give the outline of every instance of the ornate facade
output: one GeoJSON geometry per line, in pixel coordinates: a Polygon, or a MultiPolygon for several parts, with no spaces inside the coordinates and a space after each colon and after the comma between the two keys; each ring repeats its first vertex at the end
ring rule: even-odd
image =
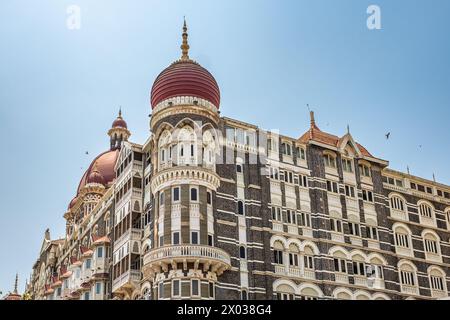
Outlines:
{"type": "Polygon", "coordinates": [[[447,297],[450,283],[450,186],[388,169],[388,162],[374,156],[353,138],[349,131],[340,137],[319,130],[311,111],[311,125],[298,139],[263,130],[253,125],[221,116],[219,86],[209,72],[190,58],[186,23],[183,28],[182,56],[159,74],[151,90],[151,134],[143,145],[129,142],[131,134],[120,112],[109,131],[110,149],[96,157],[81,179],[77,192],[64,215],[67,225],[65,239],[51,240],[47,230],[39,257],[34,266],[29,290],[35,299],[375,299],[441,299],[447,297]]]}

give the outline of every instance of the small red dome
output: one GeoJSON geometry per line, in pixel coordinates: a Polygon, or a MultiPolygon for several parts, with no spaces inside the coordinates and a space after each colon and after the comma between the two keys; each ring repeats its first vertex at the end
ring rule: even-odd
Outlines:
{"type": "Polygon", "coordinates": [[[219,108],[220,102],[220,91],[216,81],[209,71],[204,68],[197,63],[191,60],[184,60],[183,59],[175,62],[159,74],[154,83],[151,92],[151,103],[152,109],[160,102],[167,99],[178,96],[192,96],[207,100],[219,108]]]}
{"type": "Polygon", "coordinates": [[[69,210],[74,206],[78,198],[76,195],[71,201],[69,204],[68,209],[69,210]]]}
{"type": "Polygon", "coordinates": [[[112,128],[116,128],[118,127],[122,128],[127,129],[127,125],[126,121],[122,118],[122,115],[121,110],[119,110],[119,114],[117,118],[116,118],[112,124],[112,128]]]}
{"type": "Polygon", "coordinates": [[[119,150],[111,150],[113,151],[108,151],[101,154],[96,158],[94,159],[89,167],[82,177],[78,187],[77,194],[79,193],[82,188],[88,183],[89,177],[94,170],[94,163],[96,168],[103,178],[104,179],[103,184],[106,185],[110,183],[114,180],[116,175],[115,172],[114,167],[118,158],[119,150]]]}
{"type": "Polygon", "coordinates": [[[90,183],[104,184],[105,182],[105,180],[99,171],[98,171],[96,163],[94,161],[94,166],[88,177],[87,181],[88,185],[90,183]]]}

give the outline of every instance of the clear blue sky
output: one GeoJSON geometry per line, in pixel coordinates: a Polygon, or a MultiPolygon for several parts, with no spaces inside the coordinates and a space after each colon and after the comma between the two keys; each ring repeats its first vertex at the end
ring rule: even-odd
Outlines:
{"type": "Polygon", "coordinates": [[[267,129],[278,129],[284,134],[298,138],[308,127],[307,102],[316,110],[316,119],[321,129],[340,135],[344,134],[348,123],[354,137],[378,157],[389,160],[392,168],[405,170],[408,164],[413,174],[430,178],[435,171],[438,181],[449,184],[450,55],[449,24],[450,0],[419,1],[403,0],[255,1],[121,1],[43,0],[39,1],[3,0],[0,4],[0,135],[3,139],[0,163],[2,169],[0,224],[0,291],[6,292],[12,288],[15,272],[19,272],[21,291],[37,256],[45,228],[50,227],[53,238],[63,236],[65,223],[62,216],[82,174],[94,155],[108,148],[107,131],[121,105],[135,142],[143,143],[148,135],[149,91],[157,74],[180,55],[179,46],[183,14],[187,16],[190,38],[191,56],[212,72],[220,85],[222,97],[222,115],[253,123],[267,129]],[[369,4],[379,4],[382,14],[382,31],[369,31],[366,26],[366,10],[369,4]],[[66,28],[66,7],[75,3],[81,7],[81,29],[73,32],[66,28]],[[392,132],[390,141],[386,141],[383,134],[392,132]]]}

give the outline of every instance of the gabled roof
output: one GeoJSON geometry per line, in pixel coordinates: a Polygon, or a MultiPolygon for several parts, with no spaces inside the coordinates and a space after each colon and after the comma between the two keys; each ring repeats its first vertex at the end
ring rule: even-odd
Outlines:
{"type": "Polygon", "coordinates": [[[311,110],[311,124],[310,129],[306,132],[298,139],[300,143],[306,144],[312,141],[318,142],[336,148],[342,148],[342,144],[345,142],[344,148],[349,140],[353,145],[356,151],[360,151],[363,156],[369,157],[373,157],[369,151],[365,147],[358,143],[353,140],[352,136],[348,133],[341,137],[328,133],[321,131],[316,124],[314,118],[314,114],[311,110]]]}

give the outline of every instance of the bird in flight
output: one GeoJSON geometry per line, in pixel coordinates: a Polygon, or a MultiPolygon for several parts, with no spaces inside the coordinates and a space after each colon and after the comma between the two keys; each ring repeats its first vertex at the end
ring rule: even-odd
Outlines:
{"type": "Polygon", "coordinates": [[[387,140],[390,138],[391,132],[387,132],[389,133],[385,134],[387,140]]]}
{"type": "Polygon", "coordinates": [[[88,155],[90,153],[87,151],[85,151],[85,154],[88,155]]]}

